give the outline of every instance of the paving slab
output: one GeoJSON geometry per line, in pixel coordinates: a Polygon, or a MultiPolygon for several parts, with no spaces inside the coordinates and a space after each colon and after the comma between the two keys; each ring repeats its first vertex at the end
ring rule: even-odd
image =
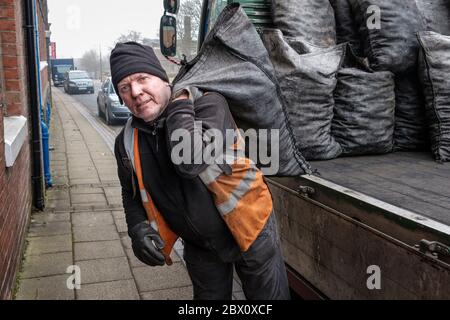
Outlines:
{"type": "Polygon", "coordinates": [[[116,183],[120,181],[117,175],[117,174],[115,175],[100,175],[100,181],[105,184],[116,183]]]}
{"type": "MultiPolygon", "coordinates": [[[[59,168],[60,166],[62,167],[66,167],[67,165],[67,158],[65,157],[64,159],[56,160],[52,158],[51,159],[51,164],[59,168]]],[[[63,153],[65,154],[64,148],[61,148],[61,153],[63,153]]]]}
{"type": "Polygon", "coordinates": [[[124,210],[119,210],[121,211],[112,211],[113,216],[114,220],[119,219],[124,219],[125,217],[125,215],[124,210]]]}
{"type": "MultiPolygon", "coordinates": [[[[51,199],[46,202],[46,208],[67,208],[70,206],[70,202],[66,199],[51,199]]],[[[65,177],[63,177],[53,176],[52,179],[55,186],[63,185],[67,185],[69,180],[65,177]]]]}
{"type": "MultiPolygon", "coordinates": [[[[66,176],[62,176],[52,175],[53,185],[54,186],[61,186],[68,185],[69,181],[67,177],[66,176]]],[[[54,200],[51,200],[47,202],[46,207],[49,208],[54,208],[60,205],[59,204],[57,201],[56,203],[52,202],[54,200]]],[[[57,200],[60,201],[63,203],[65,203],[65,201],[57,200]]]]}
{"type": "MultiPolygon", "coordinates": [[[[71,158],[69,158],[68,161],[68,167],[69,171],[91,170],[95,170],[95,167],[93,163],[89,160],[82,160],[71,158]]],[[[85,158],[87,155],[82,156],[85,158]]]]}
{"type": "Polygon", "coordinates": [[[101,283],[87,284],[82,285],[82,290],[77,291],[77,300],[138,300],[140,299],[134,280],[118,280],[120,281],[105,282],[101,283]]]}
{"type": "Polygon", "coordinates": [[[87,212],[76,212],[72,214],[72,222],[74,226],[78,227],[87,226],[85,227],[99,226],[110,225],[114,224],[114,222],[111,213],[107,212],[95,212],[89,211],[87,212]]]}
{"type": "Polygon", "coordinates": [[[132,271],[140,292],[144,292],[163,289],[167,289],[188,286],[192,284],[183,263],[178,262],[170,266],[152,267],[144,267],[132,268],[132,271]]]}
{"type": "Polygon", "coordinates": [[[56,190],[51,189],[47,190],[47,199],[52,200],[64,200],[68,201],[70,199],[69,195],[69,191],[65,189],[63,190],[56,190]]]}
{"type": "Polygon", "coordinates": [[[73,185],[77,185],[93,184],[100,183],[100,181],[98,178],[94,177],[95,178],[88,178],[74,179],[70,179],[70,184],[73,185]]]}
{"type": "Polygon", "coordinates": [[[81,279],[82,285],[84,284],[104,282],[119,280],[133,279],[129,265],[126,257],[120,257],[118,258],[98,259],[94,260],[80,261],[76,263],[80,267],[81,275],[81,279]]]}
{"type": "Polygon", "coordinates": [[[73,205],[82,204],[89,204],[96,205],[101,204],[106,205],[107,203],[105,196],[102,192],[97,194],[72,194],[71,199],[71,201],[73,205]]]}
{"type": "Polygon", "coordinates": [[[124,250],[120,240],[116,240],[112,241],[106,241],[88,242],[74,243],[74,256],[76,262],[86,260],[121,257],[125,256],[124,250]]]}
{"type": "Polygon", "coordinates": [[[57,222],[44,222],[46,223],[31,222],[29,231],[28,236],[31,237],[39,237],[56,235],[69,234],[71,233],[71,223],[67,221],[59,221],[57,222]]]}
{"type": "Polygon", "coordinates": [[[67,213],[61,213],[57,214],[53,213],[44,213],[38,212],[40,213],[34,213],[31,217],[32,222],[40,223],[49,222],[57,222],[70,221],[70,213],[66,212],[67,213]]]}
{"type": "Polygon", "coordinates": [[[63,275],[46,277],[31,279],[23,279],[20,283],[20,287],[16,296],[16,300],[75,300],[75,295],[74,290],[68,289],[67,284],[67,280],[70,275],[63,275]]]}
{"type": "Polygon", "coordinates": [[[123,236],[121,235],[120,239],[124,248],[127,249],[131,249],[132,247],[132,245],[130,237],[127,235],[123,235],[123,236]]]}
{"type": "Polygon", "coordinates": [[[97,178],[97,172],[94,168],[94,170],[78,170],[80,171],[70,170],[69,168],[69,177],[72,181],[73,180],[94,179],[97,178]]]}
{"type": "Polygon", "coordinates": [[[73,195],[84,194],[99,194],[103,193],[103,189],[101,187],[83,186],[71,186],[70,189],[70,193],[73,197],[73,195]]]}
{"type": "Polygon", "coordinates": [[[97,168],[97,173],[98,171],[99,176],[107,176],[118,177],[117,169],[117,165],[113,165],[115,166],[110,166],[109,168],[105,168],[103,167],[97,168]]]}
{"type": "Polygon", "coordinates": [[[118,240],[119,238],[115,225],[105,225],[107,226],[79,227],[74,226],[73,230],[74,238],[74,242],[84,242],[101,241],[114,240],[118,240]]]}
{"type": "Polygon", "coordinates": [[[111,167],[112,168],[116,167],[117,169],[117,162],[115,158],[116,157],[110,157],[108,158],[105,157],[101,158],[93,159],[96,167],[99,168],[111,167]]]}
{"type": "Polygon", "coordinates": [[[175,288],[159,290],[153,290],[155,291],[141,293],[141,298],[144,300],[193,300],[193,286],[186,286],[184,287],[175,288]]]}
{"type": "Polygon", "coordinates": [[[59,275],[65,274],[68,267],[73,265],[72,254],[71,252],[65,252],[61,253],[44,254],[37,256],[26,256],[23,268],[23,272],[21,276],[22,279],[42,277],[44,276],[59,275]]]}
{"type": "Polygon", "coordinates": [[[30,256],[35,255],[39,255],[51,253],[66,252],[72,252],[72,238],[71,234],[66,234],[64,235],[53,236],[43,237],[32,237],[27,239],[28,244],[27,248],[26,255],[30,256]]]}
{"type": "Polygon", "coordinates": [[[52,152],[51,151],[50,156],[51,161],[57,161],[55,160],[65,161],[66,159],[66,153],[64,152],[52,152]]]}
{"type": "Polygon", "coordinates": [[[63,177],[68,176],[68,170],[65,168],[61,168],[59,169],[51,166],[52,179],[56,174],[56,176],[63,177]]]}
{"type": "Polygon", "coordinates": [[[91,157],[95,162],[95,160],[110,159],[114,156],[110,151],[105,151],[103,152],[92,152],[90,153],[91,157]]]}
{"type": "Polygon", "coordinates": [[[117,231],[120,233],[127,233],[128,231],[127,223],[125,218],[121,219],[116,219],[115,222],[117,227],[117,231]]]}
{"type": "Polygon", "coordinates": [[[122,205],[122,191],[120,186],[116,186],[118,187],[105,187],[104,190],[106,196],[109,204],[118,204],[122,205]]]}
{"type": "Polygon", "coordinates": [[[148,266],[135,257],[135,256],[132,249],[125,249],[126,255],[128,259],[130,266],[130,267],[134,268],[141,267],[148,267],[148,266]]]}

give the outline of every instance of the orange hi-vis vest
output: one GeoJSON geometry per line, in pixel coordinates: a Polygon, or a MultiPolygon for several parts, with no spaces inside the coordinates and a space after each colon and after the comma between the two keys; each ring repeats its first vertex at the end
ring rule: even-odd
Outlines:
{"type": "Polygon", "coordinates": [[[164,255],[166,264],[171,266],[172,262],[170,255],[174,245],[178,238],[178,237],[170,228],[159,211],[154,204],[150,195],[145,188],[144,184],[139,150],[138,135],[138,129],[130,127],[132,118],[130,117],[125,127],[124,134],[124,143],[125,149],[130,160],[137,177],[139,189],[143,206],[146,212],[148,220],[153,228],[158,232],[165,244],[164,248],[162,250],[162,254],[164,255]]]}
{"type": "Polygon", "coordinates": [[[262,173],[256,166],[254,162],[245,156],[245,143],[237,128],[235,134],[234,144],[226,146],[221,161],[208,166],[199,176],[202,181],[213,195],[214,201],[217,208],[232,234],[240,249],[243,252],[247,251],[265,225],[273,209],[272,197],[268,187],[264,180],[262,173]],[[225,172],[223,164],[225,163],[228,167],[230,172],[225,172]]]}

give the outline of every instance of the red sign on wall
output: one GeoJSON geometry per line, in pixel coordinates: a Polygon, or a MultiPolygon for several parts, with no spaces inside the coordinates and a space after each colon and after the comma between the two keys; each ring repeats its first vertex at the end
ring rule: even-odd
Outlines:
{"type": "Polygon", "coordinates": [[[50,51],[51,59],[56,59],[56,44],[55,42],[51,42],[50,45],[50,51]]]}

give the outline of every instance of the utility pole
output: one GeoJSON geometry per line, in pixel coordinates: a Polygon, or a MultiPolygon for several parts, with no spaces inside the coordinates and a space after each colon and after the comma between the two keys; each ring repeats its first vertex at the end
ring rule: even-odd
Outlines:
{"type": "Polygon", "coordinates": [[[100,55],[99,53],[100,59],[100,81],[103,82],[103,77],[102,79],[103,74],[102,69],[102,57],[101,44],[99,45],[99,49],[100,55]]]}
{"type": "Polygon", "coordinates": [[[183,50],[181,52],[185,54],[189,61],[192,57],[192,43],[191,22],[191,17],[186,15],[185,17],[184,15],[184,36],[182,42],[182,46],[183,50]]]}

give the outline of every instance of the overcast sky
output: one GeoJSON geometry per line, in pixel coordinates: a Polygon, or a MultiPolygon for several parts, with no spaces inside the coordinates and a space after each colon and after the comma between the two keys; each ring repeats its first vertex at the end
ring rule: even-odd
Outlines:
{"type": "Polygon", "coordinates": [[[49,21],[51,25],[51,40],[56,43],[57,58],[79,58],[87,51],[91,49],[99,50],[100,44],[104,55],[119,36],[131,30],[141,32],[145,38],[157,38],[160,19],[163,13],[163,0],[127,0],[123,1],[99,0],[48,0],[49,14],[49,21]]]}

